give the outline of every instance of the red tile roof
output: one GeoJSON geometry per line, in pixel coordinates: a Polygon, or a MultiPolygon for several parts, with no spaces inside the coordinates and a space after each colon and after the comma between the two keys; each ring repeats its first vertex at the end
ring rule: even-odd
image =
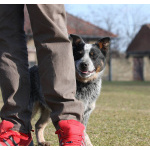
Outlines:
{"type": "Polygon", "coordinates": [[[85,35],[88,36],[103,37],[109,36],[110,37],[116,37],[118,36],[114,34],[103,29],[88,22],[83,20],[68,13],[67,14],[67,23],[68,33],[71,34],[85,35]]]}

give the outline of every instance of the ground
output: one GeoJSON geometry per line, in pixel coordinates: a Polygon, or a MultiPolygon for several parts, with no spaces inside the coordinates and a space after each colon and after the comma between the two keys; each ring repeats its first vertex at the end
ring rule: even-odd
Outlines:
{"type": "MultiPolygon", "coordinates": [[[[96,146],[140,146],[150,146],[150,82],[108,82],[104,81],[103,84],[100,98],[97,101],[96,108],[93,112],[90,118],[87,130],[92,142],[96,146]]],[[[46,140],[50,141],[52,146],[58,145],[58,139],[56,134],[55,136],[55,130],[51,122],[47,127],[45,131],[45,136],[46,140]]],[[[37,115],[32,121],[33,128],[36,121],[38,117],[38,113],[37,115]]],[[[33,137],[35,145],[37,144],[34,133],[33,132],[33,137]]],[[[0,105],[2,105],[2,101],[0,101],[0,105]]]]}

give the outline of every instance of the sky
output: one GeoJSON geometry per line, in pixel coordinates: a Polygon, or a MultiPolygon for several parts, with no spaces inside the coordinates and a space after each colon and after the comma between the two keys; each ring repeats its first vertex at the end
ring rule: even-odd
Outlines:
{"type": "MultiPolygon", "coordinates": [[[[97,11],[100,9],[98,8],[103,8],[103,7],[107,9],[104,11],[108,11],[108,9],[112,9],[113,7],[113,11],[116,9],[122,8],[126,6],[128,6],[128,10],[121,10],[125,12],[119,12],[122,13],[129,13],[133,10],[131,9],[138,9],[136,10],[140,9],[140,12],[141,10],[143,14],[150,14],[150,4],[65,4],[66,11],[67,11],[72,14],[79,16],[79,14],[81,18],[85,16],[86,15],[90,14],[92,10],[97,10],[97,11]]],[[[104,12],[98,12],[100,13],[106,13],[104,12]]],[[[90,18],[85,19],[87,20],[90,18]]],[[[150,17],[149,20],[150,22],[150,17]]]]}
{"type": "MultiPolygon", "coordinates": [[[[57,0],[53,1],[47,0],[25,0],[26,4],[65,4],[66,11],[75,16],[77,16],[102,28],[107,30],[108,28],[107,23],[106,25],[106,20],[109,16],[111,18],[109,23],[111,23],[111,32],[115,34],[119,35],[120,40],[118,40],[119,46],[119,50],[124,52],[129,44],[140,29],[143,24],[145,24],[150,23],[150,2],[148,5],[148,0],[125,0],[127,1],[123,2],[120,0],[107,0],[103,1],[99,0],[64,0],[57,0]]],[[[9,4],[13,3],[14,4],[24,4],[23,0],[20,1],[16,0],[8,0],[7,3],[9,4]]],[[[6,1],[2,1],[1,3],[6,3],[6,1]]]]}
{"type": "Polygon", "coordinates": [[[123,39],[119,42],[124,46],[120,46],[120,51],[125,51],[127,47],[132,40],[140,29],[142,25],[150,23],[150,4],[65,4],[66,11],[75,16],[79,17],[96,25],[102,28],[107,30],[108,28],[103,18],[110,18],[108,17],[112,18],[110,19],[112,23],[111,31],[112,32],[115,34],[118,34],[119,32],[119,36],[123,39]]]}

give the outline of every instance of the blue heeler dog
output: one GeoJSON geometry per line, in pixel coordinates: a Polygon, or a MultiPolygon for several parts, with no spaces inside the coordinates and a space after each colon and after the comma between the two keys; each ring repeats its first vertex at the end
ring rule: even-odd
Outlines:
{"type": "MultiPolygon", "coordinates": [[[[81,101],[82,101],[84,106],[83,123],[86,128],[91,112],[94,110],[96,101],[98,98],[100,94],[102,80],[101,78],[105,67],[106,61],[106,55],[109,48],[110,42],[110,38],[108,37],[100,39],[99,41],[94,44],[86,44],[80,36],[71,34],[70,36],[72,39],[73,52],[75,64],[76,74],[76,85],[77,83],[76,98],[81,101]]],[[[31,99],[34,107],[33,108],[33,112],[32,116],[34,116],[37,112],[37,110],[41,109],[41,113],[40,117],[35,126],[36,130],[36,135],[38,144],[41,145],[49,145],[49,142],[46,142],[44,138],[44,130],[48,123],[50,119],[50,114],[51,110],[48,109],[44,100],[44,96],[42,94],[40,83],[39,79],[38,68],[39,67],[35,66],[31,68],[30,67],[31,88],[31,99]]],[[[85,141],[87,146],[91,146],[92,144],[87,134],[85,128],[85,141]]]]}

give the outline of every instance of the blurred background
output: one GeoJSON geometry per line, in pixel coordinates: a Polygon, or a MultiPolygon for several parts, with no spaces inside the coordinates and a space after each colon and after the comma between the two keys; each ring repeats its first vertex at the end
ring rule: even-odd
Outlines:
{"type": "MultiPolygon", "coordinates": [[[[111,39],[111,45],[108,58],[107,63],[106,69],[103,78],[104,80],[115,81],[150,81],[150,16],[150,4],[65,4],[67,15],[67,28],[69,34],[77,34],[81,36],[85,41],[92,43],[96,42],[100,38],[109,36],[111,39]]],[[[25,7],[25,30],[27,37],[27,41],[29,56],[29,65],[32,66],[37,63],[36,53],[32,36],[32,32],[29,18],[28,13],[25,7]]]]}

